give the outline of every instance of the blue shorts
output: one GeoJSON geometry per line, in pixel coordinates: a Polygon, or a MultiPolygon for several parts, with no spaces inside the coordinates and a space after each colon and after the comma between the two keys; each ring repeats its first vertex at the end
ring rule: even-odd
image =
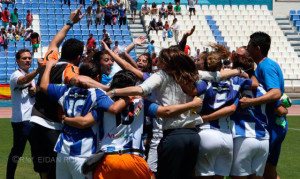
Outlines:
{"type": "Polygon", "coordinates": [[[272,165],[277,166],[281,149],[281,145],[283,141],[285,138],[288,128],[288,121],[285,128],[284,128],[275,124],[269,127],[272,127],[268,130],[270,135],[270,139],[269,154],[268,158],[267,163],[271,163],[272,165]]]}

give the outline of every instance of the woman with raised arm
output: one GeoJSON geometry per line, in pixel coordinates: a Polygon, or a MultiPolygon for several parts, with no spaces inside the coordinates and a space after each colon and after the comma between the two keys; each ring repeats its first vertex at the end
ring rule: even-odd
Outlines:
{"type": "MultiPolygon", "coordinates": [[[[195,83],[199,77],[194,62],[182,51],[174,49],[163,49],[160,53],[158,60],[157,65],[160,70],[152,75],[139,86],[123,88],[124,89],[113,89],[109,94],[112,96],[143,95],[145,96],[155,91],[157,97],[156,102],[163,106],[186,103],[192,100],[192,98],[182,91],[182,86],[188,86],[187,91],[191,91],[195,88],[195,83]]],[[[163,137],[158,148],[158,169],[157,178],[191,178],[196,161],[200,139],[196,129],[197,120],[190,118],[190,112],[186,112],[173,118],[163,118],[163,137]]]]}

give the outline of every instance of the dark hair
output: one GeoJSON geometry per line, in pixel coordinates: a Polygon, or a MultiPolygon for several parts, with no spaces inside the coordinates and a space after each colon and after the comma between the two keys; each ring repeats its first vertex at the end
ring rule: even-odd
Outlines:
{"type": "Polygon", "coordinates": [[[148,62],[147,68],[147,72],[150,73],[152,70],[152,62],[151,55],[148,53],[144,53],[142,54],[138,57],[138,58],[142,56],[145,56],[148,62]]]}
{"type": "Polygon", "coordinates": [[[61,54],[61,59],[67,60],[71,61],[76,59],[79,55],[82,56],[84,47],[84,43],[83,42],[78,40],[74,38],[72,38],[65,41],[62,47],[61,54]]]}
{"type": "Polygon", "coordinates": [[[249,77],[253,76],[255,72],[254,71],[254,61],[248,53],[242,55],[235,53],[233,53],[231,59],[233,65],[232,68],[240,68],[245,71],[248,75],[249,77]]]}
{"type": "Polygon", "coordinates": [[[20,49],[15,55],[16,60],[17,59],[20,59],[21,58],[21,54],[25,52],[27,52],[31,53],[30,50],[26,49],[20,49]]]}
{"type": "Polygon", "coordinates": [[[100,69],[100,64],[99,64],[92,62],[86,62],[82,63],[79,69],[79,74],[82,75],[88,76],[92,78],[93,79],[95,79],[99,73],[100,69]]]}
{"type": "Polygon", "coordinates": [[[259,46],[260,48],[260,52],[261,50],[262,55],[267,56],[268,54],[268,52],[270,48],[271,43],[271,39],[269,35],[267,33],[263,32],[257,32],[253,33],[250,37],[251,42],[252,40],[252,45],[255,47],[259,46]]]}
{"type": "Polygon", "coordinates": [[[215,50],[207,53],[203,58],[204,62],[204,66],[205,70],[210,71],[220,71],[222,67],[222,60],[227,60],[230,54],[230,53],[225,46],[218,44],[214,44],[210,46],[215,50]]]}
{"type": "Polygon", "coordinates": [[[114,75],[114,76],[111,83],[110,89],[118,88],[122,88],[131,86],[135,86],[135,85],[137,81],[136,75],[130,71],[126,70],[122,70],[118,72],[114,75]]]}
{"type": "Polygon", "coordinates": [[[165,49],[161,50],[158,59],[161,64],[161,68],[169,75],[172,76],[175,81],[180,85],[182,89],[187,87],[191,88],[188,90],[192,90],[196,81],[198,80],[198,72],[196,68],[196,66],[192,59],[182,51],[174,49],[165,49]]]}
{"type": "Polygon", "coordinates": [[[154,42],[154,40],[150,40],[152,41],[149,43],[153,44],[154,42]]]}

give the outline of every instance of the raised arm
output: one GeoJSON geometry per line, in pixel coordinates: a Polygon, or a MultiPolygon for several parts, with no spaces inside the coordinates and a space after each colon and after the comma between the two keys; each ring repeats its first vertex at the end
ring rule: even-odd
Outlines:
{"type": "Polygon", "coordinates": [[[38,59],[38,68],[27,74],[18,78],[17,83],[19,85],[27,84],[28,83],[34,79],[38,73],[42,70],[43,66],[43,59],[38,59]]]}
{"type": "Polygon", "coordinates": [[[203,122],[206,122],[221,119],[219,118],[224,118],[229,116],[233,114],[235,111],[237,107],[235,104],[232,104],[232,105],[224,107],[210,114],[206,115],[201,115],[201,116],[203,120],[203,122]]]}
{"type": "Polygon", "coordinates": [[[138,78],[142,80],[143,78],[143,72],[134,67],[126,61],[121,58],[120,56],[115,53],[108,47],[104,41],[101,41],[102,48],[103,46],[104,48],[120,67],[125,70],[128,70],[134,73],[138,78]]]}
{"type": "Polygon", "coordinates": [[[88,88],[99,88],[105,91],[106,91],[110,88],[107,86],[106,86],[87,76],[81,75],[77,75],[79,76],[76,76],[71,79],[69,84],[71,84],[71,85],[87,89],[88,88]]]}
{"type": "Polygon", "coordinates": [[[137,37],[136,39],[134,39],[132,43],[126,47],[126,51],[125,52],[129,53],[130,51],[134,49],[135,45],[142,46],[144,46],[144,44],[146,41],[146,37],[142,36],[137,37]]]}
{"type": "Polygon", "coordinates": [[[195,98],[190,102],[184,104],[180,104],[172,105],[164,107],[165,106],[159,106],[156,113],[156,117],[167,118],[169,118],[177,116],[187,111],[191,110],[195,110],[202,107],[202,102],[201,98],[197,97],[193,97],[195,98]]]}
{"type": "Polygon", "coordinates": [[[186,43],[187,43],[187,38],[193,34],[195,30],[195,26],[193,26],[192,29],[187,31],[183,36],[180,42],[179,43],[179,47],[181,51],[184,51],[186,43]]]}
{"type": "MultiPolygon", "coordinates": [[[[54,50],[58,51],[58,49],[60,45],[66,36],[68,32],[71,28],[73,26],[65,24],[62,29],[55,35],[51,42],[49,46],[48,51],[50,50],[54,50]]],[[[69,20],[74,24],[75,24],[81,20],[83,18],[84,14],[81,14],[81,7],[83,6],[80,6],[80,7],[71,13],[70,16],[69,20]]]]}
{"type": "Polygon", "coordinates": [[[47,89],[49,84],[50,78],[50,74],[52,67],[56,65],[57,61],[58,60],[49,60],[51,61],[47,61],[46,67],[42,77],[41,80],[40,85],[40,89],[43,93],[47,94],[47,89]]]}

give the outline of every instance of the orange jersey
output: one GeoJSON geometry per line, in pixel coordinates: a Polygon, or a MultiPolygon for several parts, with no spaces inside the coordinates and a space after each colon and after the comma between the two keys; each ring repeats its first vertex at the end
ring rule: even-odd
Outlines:
{"type": "MultiPolygon", "coordinates": [[[[78,67],[71,63],[68,63],[65,67],[65,68],[62,75],[63,81],[65,84],[69,84],[70,80],[74,77],[79,75],[79,71],[78,67]]],[[[58,51],[54,50],[48,50],[45,56],[43,63],[44,65],[50,60],[58,60],[59,58],[58,51]]]]}

